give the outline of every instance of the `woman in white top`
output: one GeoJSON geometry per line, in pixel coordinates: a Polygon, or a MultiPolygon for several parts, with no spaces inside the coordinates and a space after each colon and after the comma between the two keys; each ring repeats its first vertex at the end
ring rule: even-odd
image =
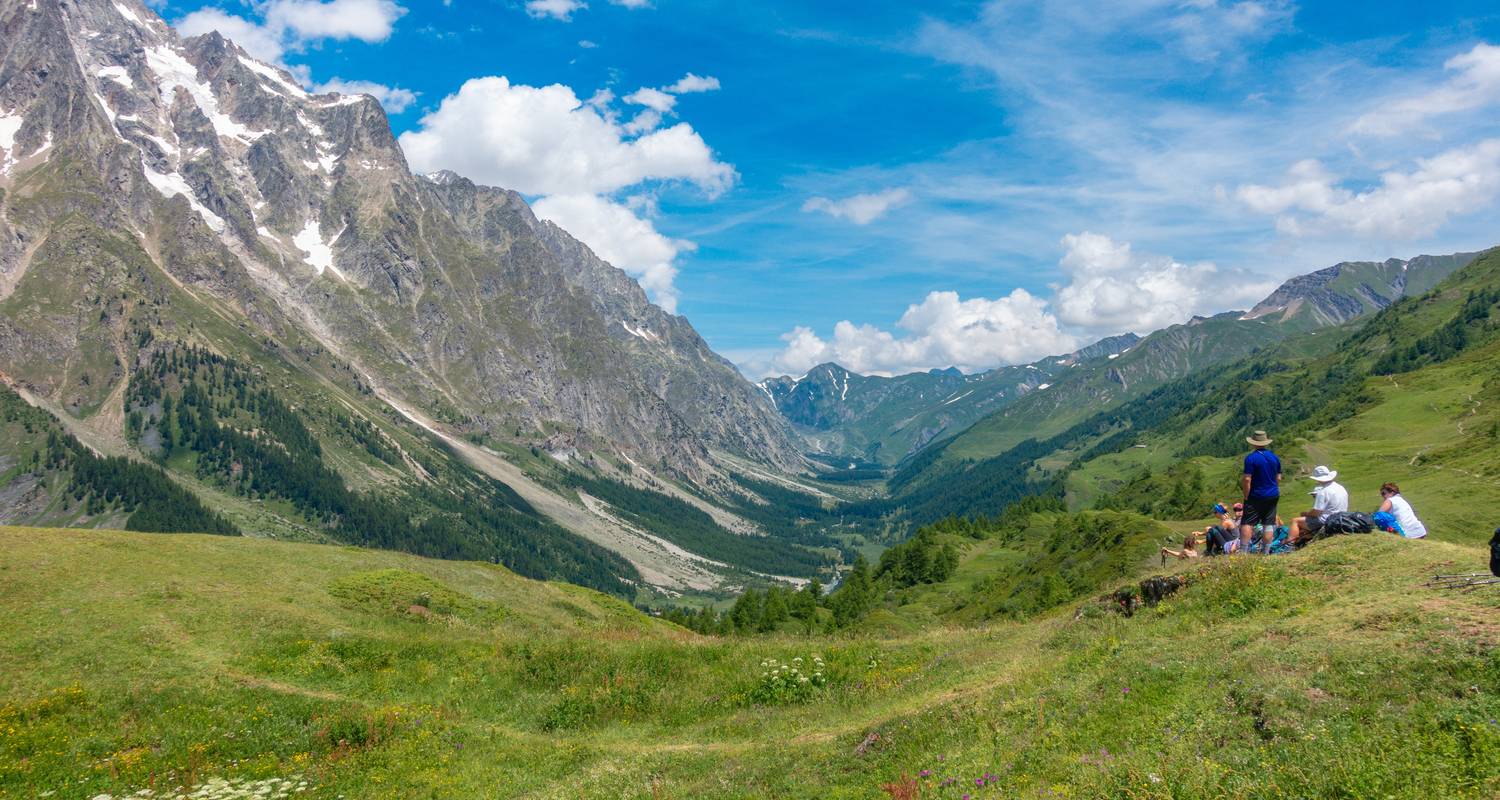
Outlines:
{"type": "Polygon", "coordinates": [[[1400,524],[1406,538],[1424,538],[1427,534],[1427,530],[1417,517],[1408,501],[1401,494],[1398,486],[1394,483],[1387,482],[1380,489],[1383,500],[1379,510],[1393,515],[1400,524]]]}

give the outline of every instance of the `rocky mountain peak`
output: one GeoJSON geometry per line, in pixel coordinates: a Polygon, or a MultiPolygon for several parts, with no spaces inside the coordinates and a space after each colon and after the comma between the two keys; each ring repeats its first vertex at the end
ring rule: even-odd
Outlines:
{"type": "MultiPolygon", "coordinates": [[[[553,224],[538,220],[520,194],[473,184],[451,172],[412,176],[380,103],[365,95],[311,94],[283,69],[257,60],[217,32],[183,40],[139,0],[2,0],[0,9],[0,214],[0,303],[37,269],[64,270],[35,257],[33,242],[70,247],[60,224],[80,211],[97,226],[85,235],[125,236],[135,250],[201,301],[270,339],[308,336],[380,391],[477,434],[586,450],[616,450],[697,481],[715,471],[713,450],[725,449],[790,470],[802,466],[785,424],[753,388],[686,323],[651,304],[635,282],[553,224]],[[21,199],[36,196],[77,198],[46,209],[19,209],[21,199]]],[[[0,369],[31,381],[44,394],[69,391],[65,381],[0,357],[0,369]]],[[[53,278],[87,283],[96,279],[77,273],[53,278]]],[[[0,329],[0,340],[38,332],[0,329]]],[[[78,335],[61,326],[57,345],[78,335]]]]}

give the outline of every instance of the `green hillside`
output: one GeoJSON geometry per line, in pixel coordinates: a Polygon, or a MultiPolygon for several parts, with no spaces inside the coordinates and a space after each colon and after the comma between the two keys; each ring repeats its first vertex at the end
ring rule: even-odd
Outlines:
{"type": "MultiPolygon", "coordinates": [[[[965,627],[928,623],[915,633],[821,637],[787,635],[718,639],[696,637],[589,590],[520,580],[498,567],[355,549],[231,538],[0,528],[0,609],[9,621],[0,659],[0,796],[202,796],[228,781],[220,796],[334,797],[871,797],[916,780],[924,796],[1231,797],[1287,796],[1488,797],[1500,790],[1499,593],[1453,594],[1418,588],[1423,576],[1478,565],[1478,547],[1366,537],[1325,543],[1286,558],[1222,560],[1197,567],[1195,582],[1154,609],[1125,619],[1093,600],[1030,620],[965,627]],[[815,656],[825,662],[821,678],[790,685],[763,677],[767,658],[812,672],[815,656]]],[[[967,581],[986,567],[976,547],[956,577],[967,581]]]]}
{"type": "MultiPolygon", "coordinates": [[[[1256,428],[1272,431],[1292,469],[1306,465],[1298,449],[1305,440],[1350,441],[1351,454],[1374,445],[1336,427],[1354,417],[1385,422],[1373,429],[1394,437],[1385,449],[1349,466],[1356,470],[1379,471],[1386,480],[1426,480],[1442,469],[1429,453],[1418,453],[1437,444],[1422,437],[1441,434],[1455,450],[1483,454],[1493,446],[1485,435],[1498,410],[1483,401],[1495,389],[1500,363],[1500,292],[1500,250],[1491,250],[1423,296],[1396,302],[1360,325],[1301,335],[1244,359],[1178,379],[1048,436],[1028,438],[993,457],[976,461],[943,457],[965,437],[911,460],[891,478],[892,498],[865,503],[854,510],[874,519],[896,514],[921,524],[952,514],[998,513],[1008,504],[1033,493],[1071,494],[1075,508],[1118,489],[1142,468],[1161,469],[1181,461],[1210,457],[1230,460],[1244,451],[1243,437],[1256,428]],[[1415,402],[1376,408],[1403,394],[1403,379],[1413,387],[1430,386],[1430,395],[1415,402]]],[[[1226,460],[1213,469],[1224,497],[1233,491],[1233,465],[1226,460]]],[[[1307,458],[1333,454],[1319,450],[1307,458]]]]}

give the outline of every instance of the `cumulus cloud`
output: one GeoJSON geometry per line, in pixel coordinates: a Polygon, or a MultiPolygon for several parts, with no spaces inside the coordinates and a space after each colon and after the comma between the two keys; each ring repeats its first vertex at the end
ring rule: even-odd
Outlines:
{"type": "Polygon", "coordinates": [[[775,354],[748,353],[741,367],[750,375],[800,374],[816,364],[832,361],[860,373],[890,375],[954,366],[968,372],[1033,361],[1046,356],[1065,353],[1102,336],[1129,331],[1144,333],[1187,321],[1191,316],[1249,307],[1275,289],[1276,282],[1236,270],[1221,270],[1210,263],[1184,264],[1167,257],[1136,254],[1129,243],[1085,231],[1063,237],[1060,266],[1067,279],[1050,302],[1018,288],[1000,299],[973,298],[963,301],[956,292],[932,292],[920,303],[909,306],[896,325],[898,333],[846,320],[837,323],[828,341],[809,327],[799,326],[781,336],[785,346],[775,354]]]}
{"type": "Polygon", "coordinates": [[[345,40],[354,39],[372,43],[384,41],[391,35],[395,22],[407,12],[404,8],[389,0],[271,0],[261,7],[266,26],[272,30],[286,31],[299,43],[325,39],[345,40]]]}
{"type": "Polygon", "coordinates": [[[469,80],[399,139],[411,165],[420,172],[449,169],[482,183],[507,187],[538,198],[534,205],[538,215],[554,221],[612,263],[636,277],[658,305],[673,311],[678,295],[673,283],[676,257],[694,245],[659,234],[649,216],[620,203],[614,196],[646,185],[673,182],[690,184],[714,199],[736,180],[733,168],[719,159],[687,122],[658,129],[661,112],[647,106],[642,114],[658,115],[621,124],[613,110],[614,96],[605,90],[582,102],[569,86],[532,87],[512,84],[503,76],[469,80]]]}
{"type": "Polygon", "coordinates": [[[1235,197],[1255,212],[1275,216],[1279,231],[1293,236],[1345,232],[1409,241],[1434,232],[1451,218],[1483,207],[1500,195],[1500,139],[1487,139],[1470,146],[1451,149],[1431,158],[1417,159],[1415,169],[1408,172],[1387,171],[1375,187],[1358,192],[1341,186],[1339,179],[1317,160],[1305,160],[1294,165],[1279,185],[1247,184],[1236,189],[1235,197]]]}
{"type": "Polygon", "coordinates": [[[328,81],[320,83],[312,88],[315,93],[337,92],[343,94],[365,94],[374,97],[389,113],[396,114],[401,113],[414,104],[417,98],[417,93],[400,87],[393,87],[369,81],[334,78],[328,81]]]}
{"type": "Polygon", "coordinates": [[[1063,236],[1064,255],[1059,264],[1068,282],[1058,289],[1055,304],[1058,319],[1072,328],[1104,333],[1131,331],[1142,334],[1184,321],[1194,315],[1250,306],[1275,288],[1275,282],[1236,271],[1222,271],[1211,263],[1184,264],[1166,256],[1145,256],[1134,253],[1129,242],[1117,242],[1106,235],[1086,232],[1063,236]]]}
{"type": "Polygon", "coordinates": [[[720,82],[717,78],[710,76],[706,77],[697,75],[690,72],[675,83],[662,90],[672,94],[683,94],[715,91],[721,88],[720,82]]]}
{"type": "Polygon", "coordinates": [[[601,258],[635,277],[656,303],[669,313],[675,313],[679,293],[674,284],[677,271],[674,262],[679,253],[694,249],[693,243],[669,238],[659,233],[650,221],[639,216],[628,207],[596,195],[552,195],[540,199],[532,206],[539,217],[552,221],[586,244],[601,258]]]}
{"type": "Polygon", "coordinates": [[[859,194],[837,201],[821,196],[810,198],[802,206],[802,212],[819,212],[863,226],[873,221],[892,209],[909,202],[912,196],[910,191],[904,188],[898,188],[871,194],[859,194]]]}
{"type": "Polygon", "coordinates": [[[1434,117],[1483,108],[1500,102],[1500,47],[1482,42],[1467,52],[1450,58],[1443,66],[1454,75],[1440,86],[1422,93],[1381,103],[1379,108],[1360,116],[1352,126],[1352,132],[1374,136],[1392,136],[1425,126],[1434,117]]]}
{"type": "Polygon", "coordinates": [[[550,18],[569,22],[573,13],[588,6],[581,0],[527,0],[525,7],[527,13],[531,16],[537,18],[550,18]]]}
{"type": "Polygon", "coordinates": [[[1060,329],[1057,319],[1046,310],[1046,301],[1018,288],[998,299],[974,298],[964,300],[955,292],[932,291],[921,303],[910,305],[895,325],[904,333],[893,333],[867,324],[857,325],[847,320],[835,324],[832,340],[824,340],[809,328],[800,326],[781,336],[786,346],[773,360],[769,372],[800,374],[820,363],[832,361],[858,373],[888,375],[952,366],[971,372],[1006,363],[1020,363],[1076,349],[1078,339],[1060,329]]]}
{"type": "MultiPolygon", "coordinates": [[[[649,132],[657,128],[666,117],[673,114],[680,94],[697,93],[718,90],[721,84],[715,77],[704,77],[689,73],[672,85],[659,88],[643,87],[619,99],[628,104],[642,106],[644,110],[635,115],[625,127],[627,133],[633,135],[649,132]]],[[[614,98],[612,94],[607,94],[606,104],[614,98]]],[[[598,106],[591,98],[590,104],[598,106]]],[[[608,89],[599,91],[608,93],[608,89]]]]}
{"type": "Polygon", "coordinates": [[[625,102],[646,107],[662,113],[671,112],[675,106],[677,98],[671,93],[658,89],[643,87],[627,95],[622,98],[625,102]]]}
{"type": "Polygon", "coordinates": [[[650,180],[686,181],[714,197],[726,190],[736,178],[732,167],[718,160],[710,148],[690,125],[683,123],[634,138],[596,106],[580,101],[571,88],[556,84],[544,87],[513,85],[504,76],[471,79],[420,120],[418,129],[402,134],[399,141],[412,165],[422,173],[447,168],[483,183],[507,187],[529,195],[578,194],[608,194],[650,180]]]}

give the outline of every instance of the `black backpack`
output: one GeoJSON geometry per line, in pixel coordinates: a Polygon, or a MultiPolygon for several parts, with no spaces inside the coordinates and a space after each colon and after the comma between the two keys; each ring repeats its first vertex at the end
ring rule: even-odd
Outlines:
{"type": "Polygon", "coordinates": [[[1371,533],[1374,529],[1374,524],[1369,515],[1359,512],[1334,512],[1323,519],[1323,532],[1328,535],[1337,534],[1358,534],[1371,533]]]}
{"type": "Polygon", "coordinates": [[[1500,528],[1497,528],[1490,542],[1490,568],[1493,575],[1500,577],[1500,528]]]}

